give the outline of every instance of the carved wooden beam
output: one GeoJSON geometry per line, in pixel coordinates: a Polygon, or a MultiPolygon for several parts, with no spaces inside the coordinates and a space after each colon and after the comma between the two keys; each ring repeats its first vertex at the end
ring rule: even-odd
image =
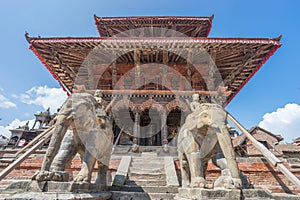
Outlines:
{"type": "Polygon", "coordinates": [[[211,91],[215,90],[215,71],[216,65],[215,67],[216,57],[216,51],[214,50],[213,49],[210,53],[211,60],[210,61],[208,64],[208,75],[205,81],[208,90],[211,91]]]}
{"type": "Polygon", "coordinates": [[[134,134],[133,132],[134,137],[133,142],[136,146],[137,145],[139,144],[140,132],[140,113],[138,112],[136,112],[135,115],[134,128],[133,126],[134,134]]]}
{"type": "Polygon", "coordinates": [[[117,71],[118,69],[116,65],[116,61],[115,60],[112,64],[112,88],[114,88],[117,82],[117,71]]]}
{"type": "MultiPolygon", "coordinates": [[[[220,94],[220,90],[212,91],[185,91],[175,90],[173,91],[165,90],[125,90],[101,90],[104,95],[106,94],[119,95],[155,95],[190,95],[194,94],[209,95],[218,95],[220,94]]],[[[226,96],[229,96],[231,93],[231,91],[229,91],[226,89],[222,91],[226,96]]],[[[96,90],[86,90],[86,92],[93,94],[96,90]]]]}
{"type": "MultiPolygon", "coordinates": [[[[73,80],[76,78],[77,73],[73,71],[73,68],[69,66],[62,61],[61,57],[57,51],[56,51],[52,48],[48,51],[50,51],[50,56],[56,61],[58,65],[57,65],[60,70],[64,71],[64,73],[67,78],[67,79],[75,81],[73,80]]],[[[53,66],[50,66],[53,68],[55,73],[59,73],[57,71],[57,68],[55,68],[55,70],[53,66]]],[[[69,86],[67,86],[69,90],[70,90],[69,86]]],[[[62,75],[58,76],[61,77],[61,76],[62,75]]],[[[48,63],[48,58],[47,61],[48,63]]]]}
{"type": "Polygon", "coordinates": [[[168,63],[169,59],[168,56],[168,52],[165,50],[163,50],[163,67],[162,72],[163,70],[162,79],[162,85],[165,86],[166,86],[166,82],[168,69],[168,63]]]}
{"type": "Polygon", "coordinates": [[[140,86],[140,51],[138,50],[134,50],[134,59],[135,75],[135,80],[136,88],[139,88],[140,86]]]}
{"type": "Polygon", "coordinates": [[[168,143],[167,136],[168,138],[167,123],[167,114],[166,112],[162,112],[161,115],[161,124],[162,128],[161,133],[161,140],[163,145],[167,145],[168,143]]]}
{"type": "Polygon", "coordinates": [[[197,37],[197,36],[202,29],[202,25],[199,26],[194,29],[194,31],[192,31],[191,36],[192,37],[197,37]]]}
{"type": "Polygon", "coordinates": [[[224,84],[227,86],[232,85],[232,84],[235,80],[235,77],[239,75],[247,66],[248,65],[252,62],[253,58],[261,54],[264,50],[264,46],[261,46],[258,50],[254,51],[250,51],[244,58],[244,59],[241,65],[238,65],[235,70],[231,72],[231,74],[227,76],[224,80],[224,84]]]}
{"type": "Polygon", "coordinates": [[[187,70],[186,73],[187,74],[186,79],[187,79],[189,83],[187,83],[191,85],[192,68],[191,57],[191,51],[189,50],[187,57],[187,58],[186,62],[187,60],[186,69],[187,70]]]}

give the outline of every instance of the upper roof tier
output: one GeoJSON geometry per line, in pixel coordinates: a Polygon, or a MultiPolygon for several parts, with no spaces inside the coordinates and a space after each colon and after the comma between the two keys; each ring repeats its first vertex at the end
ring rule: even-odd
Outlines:
{"type": "MultiPolygon", "coordinates": [[[[84,64],[88,55],[94,54],[105,61],[97,65],[99,70],[107,68],[113,60],[113,55],[118,55],[116,62],[120,64],[129,64],[133,62],[134,58],[133,50],[140,51],[140,63],[161,63],[164,59],[161,51],[168,51],[168,59],[165,63],[174,63],[183,64],[189,62],[181,55],[187,55],[194,49],[201,53],[202,50],[209,53],[213,58],[215,64],[221,76],[221,80],[215,80],[215,85],[219,85],[222,80],[231,92],[232,92],[228,98],[227,105],[234,97],[277,49],[281,46],[279,39],[247,38],[31,38],[27,36],[31,49],[59,82],[61,86],[65,86],[71,91],[79,72],[85,76],[89,76],[89,73],[84,71],[80,72],[80,69],[84,64]]],[[[89,62],[97,62],[95,61],[89,60],[89,62]]]]}
{"type": "Polygon", "coordinates": [[[94,14],[95,21],[100,37],[207,37],[209,33],[211,28],[214,15],[210,17],[192,17],[184,16],[186,17],[176,16],[160,16],[126,17],[99,17],[94,14]]]}

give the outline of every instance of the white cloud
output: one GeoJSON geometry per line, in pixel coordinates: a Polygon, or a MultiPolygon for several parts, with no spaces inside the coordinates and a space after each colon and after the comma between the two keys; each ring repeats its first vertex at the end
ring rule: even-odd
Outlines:
{"type": "MultiPolygon", "coordinates": [[[[0,95],[0,108],[17,108],[16,104],[8,100],[6,97],[1,94],[0,95]]],[[[2,91],[1,89],[0,91],[2,91]]]]}
{"type": "Polygon", "coordinates": [[[300,105],[296,104],[286,104],[284,108],[279,108],[275,111],[271,113],[267,113],[263,116],[263,120],[259,123],[259,126],[275,134],[281,134],[286,142],[291,143],[293,139],[294,139],[300,136],[300,105]]]}
{"type": "Polygon", "coordinates": [[[66,93],[60,88],[50,88],[46,86],[41,86],[37,87],[34,87],[27,91],[26,92],[25,94],[20,94],[19,98],[23,103],[36,105],[41,106],[46,110],[49,106],[52,112],[56,112],[57,108],[59,108],[66,99],[67,97],[66,93]]]}
{"type": "Polygon", "coordinates": [[[11,132],[9,130],[17,128],[20,126],[26,125],[27,121],[29,121],[29,128],[32,128],[33,125],[35,120],[34,119],[30,120],[24,121],[20,121],[19,119],[15,119],[10,123],[8,124],[10,125],[4,126],[0,126],[0,135],[3,135],[9,138],[11,134],[11,132]]]}

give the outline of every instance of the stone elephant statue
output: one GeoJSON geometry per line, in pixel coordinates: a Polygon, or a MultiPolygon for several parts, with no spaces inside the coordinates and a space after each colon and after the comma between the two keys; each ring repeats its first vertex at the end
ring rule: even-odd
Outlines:
{"type": "Polygon", "coordinates": [[[192,113],[188,115],[178,135],[178,143],[177,141],[182,180],[182,187],[199,187],[201,188],[206,187],[205,175],[209,159],[212,159],[214,164],[221,168],[223,176],[219,177],[216,181],[214,187],[236,188],[240,188],[242,183],[241,182],[240,175],[230,137],[227,127],[226,112],[219,104],[203,103],[198,106],[192,113]]]}
{"type": "Polygon", "coordinates": [[[65,102],[62,106],[56,117],[56,121],[54,127],[50,142],[43,161],[41,171],[34,175],[33,180],[42,181],[68,181],[68,176],[66,172],[64,172],[66,166],[74,157],[76,153],[80,154],[82,161],[82,166],[80,171],[74,179],[75,182],[91,182],[91,175],[97,160],[98,164],[98,175],[96,183],[106,185],[106,174],[111,154],[113,138],[112,125],[110,120],[107,116],[105,110],[97,102],[92,95],[85,93],[73,93],[65,102]]]}

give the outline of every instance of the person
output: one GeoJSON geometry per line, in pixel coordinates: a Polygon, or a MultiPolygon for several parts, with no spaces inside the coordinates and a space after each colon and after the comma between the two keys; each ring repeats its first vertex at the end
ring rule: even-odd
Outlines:
{"type": "Polygon", "coordinates": [[[97,102],[99,107],[101,108],[102,106],[102,94],[101,90],[97,89],[99,90],[96,90],[94,94],[94,98],[95,98],[97,102]]]}
{"type": "Polygon", "coordinates": [[[200,106],[199,98],[199,94],[193,94],[192,97],[193,101],[190,103],[190,107],[192,111],[193,112],[197,110],[200,106]]]}
{"type": "Polygon", "coordinates": [[[19,147],[23,147],[27,145],[28,143],[28,141],[24,138],[20,139],[20,140],[18,144],[19,147]]]}

